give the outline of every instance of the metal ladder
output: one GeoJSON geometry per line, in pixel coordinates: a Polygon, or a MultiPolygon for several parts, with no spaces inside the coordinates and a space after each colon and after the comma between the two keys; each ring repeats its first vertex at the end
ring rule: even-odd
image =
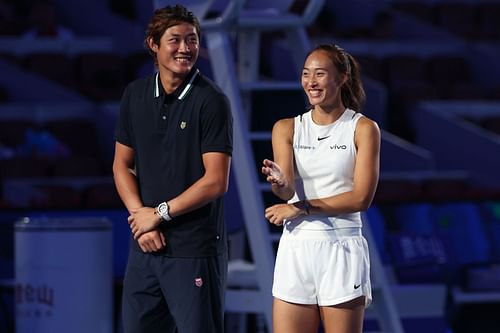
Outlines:
{"type": "MultiPolygon", "coordinates": [[[[210,29],[205,33],[207,46],[215,80],[229,98],[233,112],[234,122],[234,135],[233,168],[238,191],[242,202],[242,212],[245,220],[246,232],[254,262],[247,273],[253,274],[257,288],[252,290],[228,288],[226,295],[226,308],[230,311],[248,313],[261,313],[264,317],[268,333],[272,331],[272,296],[271,292],[275,257],[272,242],[275,237],[269,233],[268,224],[264,217],[264,208],[262,192],[271,188],[265,184],[261,184],[257,176],[251,143],[252,139],[270,139],[270,133],[250,133],[249,118],[251,107],[250,91],[258,89],[265,90],[292,87],[296,89],[301,87],[295,82],[258,82],[260,39],[261,30],[280,28],[280,15],[275,14],[260,16],[257,10],[246,16],[242,6],[236,6],[237,14],[228,30],[210,29]],[[238,39],[238,69],[234,63],[233,49],[228,31],[236,32],[238,39]]],[[[288,15],[284,24],[289,28],[286,33],[289,42],[296,46],[294,56],[295,63],[301,63],[309,46],[309,41],[303,28],[302,17],[288,15]]],[[[323,1],[311,1],[306,11],[310,17],[315,17],[321,8],[323,1]]],[[[273,5],[280,4],[277,0],[273,5]]]]}

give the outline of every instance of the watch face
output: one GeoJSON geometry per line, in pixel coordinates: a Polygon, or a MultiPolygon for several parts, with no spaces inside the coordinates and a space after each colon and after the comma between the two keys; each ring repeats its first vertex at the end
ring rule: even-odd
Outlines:
{"type": "Polygon", "coordinates": [[[161,215],[166,214],[164,213],[168,213],[168,207],[166,203],[162,203],[158,206],[158,210],[161,215]]]}

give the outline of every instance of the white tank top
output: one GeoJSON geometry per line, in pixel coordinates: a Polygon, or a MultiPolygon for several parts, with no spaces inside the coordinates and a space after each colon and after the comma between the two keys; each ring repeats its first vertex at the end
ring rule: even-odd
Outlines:
{"type": "MultiPolygon", "coordinates": [[[[357,113],[350,109],[346,109],[344,113],[334,123],[327,125],[320,125],[313,123],[311,110],[294,118],[293,148],[295,164],[295,195],[287,202],[291,203],[307,199],[314,199],[327,197],[353,190],[353,181],[356,152],[354,136],[357,121],[362,117],[362,113],[357,113]]],[[[286,229],[292,228],[314,230],[324,230],[351,227],[361,227],[360,212],[328,216],[302,215],[296,218],[285,222],[286,229]]]]}

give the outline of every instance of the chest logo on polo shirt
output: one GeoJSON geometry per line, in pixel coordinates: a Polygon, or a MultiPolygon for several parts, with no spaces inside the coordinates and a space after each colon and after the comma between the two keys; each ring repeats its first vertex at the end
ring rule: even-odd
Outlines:
{"type": "Polygon", "coordinates": [[[183,120],[180,124],[180,127],[181,129],[185,129],[187,127],[187,123],[184,121],[183,120]]]}

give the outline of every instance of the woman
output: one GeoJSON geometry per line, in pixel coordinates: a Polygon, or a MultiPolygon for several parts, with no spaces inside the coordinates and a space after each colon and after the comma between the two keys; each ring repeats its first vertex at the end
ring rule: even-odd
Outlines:
{"type": "Polygon", "coordinates": [[[379,172],[380,132],[377,124],[360,113],[365,97],[361,81],[358,63],[351,55],[336,45],[319,45],[310,52],[306,58],[301,77],[301,83],[311,105],[310,110],[294,118],[281,119],[273,126],[272,139],[274,161],[264,159],[262,170],[271,184],[274,194],[289,203],[273,205],[265,210],[265,215],[271,224],[284,225],[276,260],[273,289],[273,324],[275,333],[316,332],[321,321],[326,333],[339,332],[362,332],[364,310],[371,302],[370,264],[367,243],[361,233],[361,211],[365,211],[371,204],[377,185],[379,172]]]}

